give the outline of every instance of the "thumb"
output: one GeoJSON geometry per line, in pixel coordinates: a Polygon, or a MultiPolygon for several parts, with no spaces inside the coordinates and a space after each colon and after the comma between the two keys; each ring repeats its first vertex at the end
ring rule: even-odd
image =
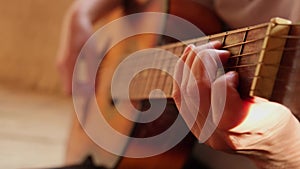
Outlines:
{"type": "Polygon", "coordinates": [[[242,100],[237,90],[238,82],[238,75],[237,73],[232,71],[227,73],[216,80],[212,86],[212,103],[213,117],[214,123],[218,125],[218,129],[219,128],[223,130],[228,130],[235,127],[241,123],[247,115],[247,110],[249,106],[249,102],[245,101],[242,100]]]}

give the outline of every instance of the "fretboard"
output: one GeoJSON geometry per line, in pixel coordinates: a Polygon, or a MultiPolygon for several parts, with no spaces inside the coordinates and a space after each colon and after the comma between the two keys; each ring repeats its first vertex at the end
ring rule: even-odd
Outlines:
{"type": "MultiPolygon", "coordinates": [[[[226,32],[214,35],[193,39],[188,41],[175,43],[159,47],[159,48],[164,50],[165,52],[152,53],[159,56],[150,63],[157,69],[148,69],[138,73],[130,83],[130,98],[136,100],[149,98],[149,93],[155,89],[159,89],[164,92],[165,96],[158,94],[153,96],[157,98],[166,97],[171,98],[173,86],[173,79],[172,77],[178,58],[165,58],[166,53],[170,52],[179,57],[180,57],[186,46],[190,44],[201,45],[211,41],[219,41],[223,44],[223,48],[231,52],[231,54],[226,65],[224,65],[225,71],[237,71],[239,74],[239,92],[244,97],[257,95],[262,97],[269,98],[271,97],[281,60],[281,56],[284,51],[286,40],[292,38],[288,35],[290,25],[288,22],[280,20],[280,24],[273,20],[272,22],[226,32]]],[[[143,64],[143,61],[136,61],[136,64],[143,64]]],[[[128,71],[134,71],[133,68],[128,68],[128,71]]],[[[120,88],[119,94],[122,95],[121,86],[120,88]]],[[[126,76],[126,71],[123,75],[126,76]]]]}

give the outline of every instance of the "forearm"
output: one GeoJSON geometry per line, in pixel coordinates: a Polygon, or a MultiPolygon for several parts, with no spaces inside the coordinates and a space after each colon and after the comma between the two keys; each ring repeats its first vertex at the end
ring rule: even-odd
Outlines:
{"type": "Polygon", "coordinates": [[[280,123],[277,125],[265,131],[252,132],[244,133],[232,133],[233,135],[229,136],[231,142],[233,146],[233,148],[237,153],[245,155],[251,158],[256,164],[259,168],[264,169],[268,169],[272,168],[281,169],[285,168],[294,169],[300,169],[300,125],[297,119],[293,116],[289,116],[289,119],[285,120],[283,118],[284,124],[280,123]]]}
{"type": "Polygon", "coordinates": [[[122,0],[76,0],[68,10],[63,21],[62,27],[62,31],[60,43],[57,55],[57,66],[60,72],[62,77],[63,89],[67,95],[72,94],[72,83],[73,71],[75,63],[81,49],[88,39],[94,32],[93,25],[94,27],[95,22],[101,19],[111,12],[114,8],[121,7],[122,0]]]}
{"type": "Polygon", "coordinates": [[[293,117],[291,117],[291,118],[287,124],[280,129],[277,134],[275,134],[269,138],[265,140],[267,147],[269,143],[270,145],[270,149],[267,149],[269,159],[267,160],[261,159],[263,160],[254,160],[260,168],[266,169],[273,168],[277,168],[300,169],[300,125],[297,119],[293,117]]]}

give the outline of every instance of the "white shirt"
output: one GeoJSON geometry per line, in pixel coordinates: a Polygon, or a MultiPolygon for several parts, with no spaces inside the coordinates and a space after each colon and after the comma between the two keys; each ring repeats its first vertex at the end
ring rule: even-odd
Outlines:
{"type": "Polygon", "coordinates": [[[245,27],[246,26],[253,25],[265,22],[268,22],[271,18],[276,17],[280,17],[292,20],[294,22],[300,22],[300,0],[197,0],[215,11],[224,22],[229,26],[233,28],[245,27]]]}

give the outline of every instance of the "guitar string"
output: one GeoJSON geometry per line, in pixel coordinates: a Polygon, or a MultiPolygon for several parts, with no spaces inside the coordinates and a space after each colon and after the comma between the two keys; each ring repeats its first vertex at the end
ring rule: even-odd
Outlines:
{"type": "MultiPolygon", "coordinates": [[[[185,46],[188,44],[195,44],[203,41],[207,41],[212,39],[223,38],[225,37],[223,36],[228,36],[236,34],[243,33],[257,29],[263,28],[267,28],[268,24],[263,24],[255,27],[249,27],[238,30],[233,31],[229,31],[214,35],[210,35],[205,37],[202,37],[190,40],[183,42],[179,42],[171,44],[164,45],[160,47],[160,48],[168,50],[168,49],[180,46],[185,46]]],[[[291,35],[283,36],[275,36],[267,35],[265,36],[269,36],[273,38],[278,38],[295,39],[300,39],[300,36],[291,35]]],[[[276,24],[279,25],[297,26],[300,26],[300,24],[276,24]]],[[[264,38],[266,37],[261,37],[264,38]]],[[[233,45],[232,47],[234,47],[233,45]]]]}
{"type": "MultiPolygon", "coordinates": [[[[276,78],[269,76],[264,76],[258,75],[260,76],[247,76],[242,78],[245,79],[249,79],[258,78],[269,79],[279,81],[286,81],[286,79],[282,79],[276,78]]],[[[259,64],[262,64],[264,63],[258,63],[254,64],[249,65],[251,64],[248,65],[245,65],[245,67],[248,66],[255,66],[259,64]]],[[[292,80],[291,82],[297,83],[300,82],[299,80],[297,81],[294,81],[296,80],[297,80],[296,78],[293,82],[292,80]]],[[[243,73],[243,71],[241,69],[237,70],[240,72],[238,73],[243,73]]],[[[168,76],[169,76],[168,74],[164,74],[166,78],[168,76]]],[[[270,66],[275,66],[270,64],[269,65],[270,66]]],[[[145,92],[143,95],[147,95],[145,92]]],[[[243,68],[244,67],[240,67],[238,68],[243,68]]],[[[249,71],[244,71],[244,72],[248,72],[249,71]]],[[[267,65],[269,64],[266,64],[265,64],[263,65],[267,65]]],[[[143,81],[145,80],[140,80],[143,81]]],[[[163,88],[162,90],[164,90],[163,88]]]]}
{"type": "MultiPolygon", "coordinates": [[[[276,51],[286,51],[291,52],[300,51],[300,46],[298,47],[289,47],[279,48],[267,49],[263,48],[257,51],[246,53],[238,55],[233,55],[228,58],[229,59],[234,59],[239,57],[241,58],[248,57],[259,54],[263,51],[267,52],[276,51]]],[[[175,58],[169,59],[161,57],[163,58],[159,60],[166,61],[166,60],[170,62],[171,62],[176,59],[175,58]]],[[[172,67],[175,65],[167,65],[172,67]]],[[[238,66],[242,66],[244,65],[240,65],[238,66]]]]}
{"type": "MultiPolygon", "coordinates": [[[[160,80],[152,80],[155,79],[160,79],[160,72],[155,70],[153,71],[152,72],[152,79],[150,76],[151,82],[149,83],[151,83],[149,87],[149,89],[145,89],[148,91],[144,94],[146,94],[150,92],[154,89],[157,88],[159,81],[160,80]]],[[[162,67],[163,61],[162,63],[159,59],[158,61],[155,65],[155,66],[162,67]]],[[[159,51],[159,53],[157,53],[157,56],[160,57],[162,55],[164,55],[163,51],[159,51]]]]}
{"type": "MultiPolygon", "coordinates": [[[[243,79],[248,79],[261,78],[273,80],[279,82],[284,82],[287,80],[285,79],[281,79],[272,77],[264,76],[253,76],[251,77],[243,77],[243,79]]],[[[159,88],[164,91],[167,97],[170,97],[172,92],[172,89],[169,85],[170,89],[170,90],[165,89],[167,88],[159,88]]],[[[294,81],[296,80],[292,81],[294,80],[290,81],[289,80],[289,84],[298,84],[300,81],[298,80],[294,81]]],[[[148,96],[148,95],[144,93],[144,94],[139,97],[144,98],[148,96]]],[[[167,80],[171,80],[172,82],[172,79],[165,79],[167,82],[167,80]]],[[[258,92],[260,91],[256,89],[257,93],[258,92]]],[[[253,91],[255,90],[251,90],[251,89],[248,91],[253,91]]],[[[166,76],[164,77],[168,77],[170,76],[166,76]]],[[[155,85],[154,88],[156,87],[155,85]]]]}
{"type": "MultiPolygon", "coordinates": [[[[291,35],[287,36],[276,36],[266,35],[266,36],[259,38],[251,40],[248,40],[244,42],[240,42],[228,45],[223,46],[222,49],[227,49],[236,47],[240,47],[240,45],[244,45],[252,43],[263,40],[267,37],[278,38],[284,38],[288,40],[291,39],[300,39],[300,36],[295,36],[291,35]]],[[[188,46],[185,44],[181,43],[179,44],[171,46],[173,47],[167,48],[161,48],[166,50],[170,51],[168,50],[173,50],[173,48],[182,47],[188,46]]]]}
{"type": "MultiPolygon", "coordinates": [[[[245,45],[246,44],[255,42],[261,40],[263,40],[265,37],[261,38],[260,38],[243,42],[238,43],[230,45],[225,46],[222,48],[229,49],[227,48],[237,47],[241,45],[245,45]]],[[[300,36],[295,36],[291,35],[285,36],[273,36],[265,35],[273,38],[277,38],[294,39],[300,39],[300,36]]],[[[236,68],[241,68],[246,67],[255,66],[263,63],[257,63],[255,64],[250,64],[240,65],[232,67],[227,67],[227,69],[236,68]]],[[[263,49],[260,51],[243,54],[238,55],[234,55],[230,58],[237,57],[235,58],[247,56],[260,53],[262,50],[266,50],[264,49],[263,49]]],[[[267,50],[265,51],[278,50],[292,51],[300,49],[299,47],[297,48],[292,48],[276,49],[267,50]]],[[[168,47],[164,49],[169,49],[174,48],[175,45],[176,48],[181,47],[183,47],[182,43],[179,43],[168,47]]],[[[226,31],[225,36],[227,36],[233,34],[237,34],[238,32],[229,33],[227,32],[226,31]]],[[[213,36],[215,37],[208,37],[212,39],[214,38],[217,38],[217,36],[213,36]]],[[[197,40],[194,40],[194,44],[195,43],[199,43],[199,41],[197,42],[197,40]]],[[[239,33],[243,32],[241,33],[248,31],[247,30],[243,31],[240,31],[239,33]]],[[[223,37],[224,35],[219,35],[219,37],[223,37]]]]}
{"type": "MultiPolygon", "coordinates": [[[[286,81],[286,79],[277,79],[279,78],[274,79],[274,77],[262,76],[254,76],[250,77],[246,76],[247,77],[243,77],[243,79],[247,79],[260,78],[269,79],[277,81],[286,81]]],[[[168,90],[168,92],[166,88],[165,89],[165,84],[166,84],[164,81],[164,88],[161,89],[165,92],[167,96],[171,95],[172,90],[168,90]]],[[[145,93],[141,94],[143,95],[138,95],[137,98],[143,98],[149,96],[145,93]]],[[[246,66],[245,64],[245,67],[252,66],[254,66],[258,64],[262,64],[263,63],[259,63],[255,64],[249,65],[246,66]]],[[[241,73],[244,71],[240,69],[244,67],[240,67],[239,69],[238,67],[238,72],[241,73]]],[[[291,81],[288,83],[299,83],[299,81],[291,81]]],[[[173,81],[174,80],[165,78],[166,81],[169,80],[173,81]]],[[[164,77],[169,77],[169,75],[165,74],[163,75],[167,75],[164,77]]],[[[268,66],[272,66],[274,65],[270,65],[268,66]]],[[[169,68],[173,68],[175,67],[171,67],[169,68]]],[[[248,72],[250,71],[246,71],[244,72],[248,72]]],[[[157,86],[153,86],[154,88],[157,86]]]]}
{"type": "MultiPolygon", "coordinates": [[[[246,33],[244,32],[251,31],[256,29],[265,28],[263,27],[267,28],[268,24],[264,25],[263,25],[255,27],[250,27],[239,30],[233,31],[229,31],[214,35],[210,35],[205,37],[202,37],[186,41],[182,42],[172,43],[174,44],[169,44],[161,46],[162,49],[167,49],[165,50],[179,46],[184,46],[187,44],[194,44],[199,42],[208,41],[212,39],[224,38],[222,37],[227,36],[228,36],[241,33],[246,33]]],[[[285,36],[281,36],[267,35],[263,37],[261,38],[263,38],[267,36],[274,38],[278,38],[295,39],[300,39],[300,36],[291,35],[285,36]]],[[[300,26],[300,24],[289,24],[287,25],[294,26],[300,26]]],[[[278,24],[276,25],[280,25],[282,24],[278,24]]]]}
{"type": "MultiPolygon", "coordinates": [[[[243,57],[251,55],[260,54],[260,52],[265,51],[265,52],[276,51],[296,51],[300,50],[300,46],[296,47],[291,47],[275,48],[266,50],[265,48],[261,48],[260,50],[252,52],[245,53],[241,54],[235,55],[230,56],[230,58],[243,57]]],[[[169,59],[165,58],[162,57],[160,60],[164,61],[169,59]]],[[[177,56],[179,57],[178,54],[177,56]]]]}
{"type": "Polygon", "coordinates": [[[239,57],[244,57],[252,55],[260,54],[263,51],[267,52],[274,51],[281,51],[292,52],[290,51],[294,52],[300,50],[300,46],[298,47],[290,47],[280,48],[276,48],[265,50],[267,49],[263,48],[260,50],[252,52],[250,52],[238,55],[234,55],[230,56],[230,58],[228,59],[239,57]]]}
{"type": "MultiPolygon", "coordinates": [[[[265,28],[263,27],[267,28],[268,24],[264,24],[256,27],[249,27],[238,30],[230,31],[225,32],[213,35],[205,36],[207,37],[202,37],[190,40],[183,42],[179,42],[171,44],[166,44],[168,45],[160,46],[164,49],[167,49],[176,47],[177,46],[181,46],[187,44],[194,44],[199,42],[211,40],[213,39],[224,38],[224,36],[228,36],[241,33],[246,33],[247,31],[251,31],[256,29],[265,28]]],[[[268,36],[274,38],[278,38],[295,39],[300,39],[300,36],[293,35],[277,36],[271,35],[267,35],[264,37],[268,36]]],[[[300,29],[300,24],[287,24],[286,25],[293,26],[299,26],[300,29]]],[[[286,24],[277,24],[278,25],[284,25],[286,24]]],[[[295,27],[291,27],[294,28],[295,30],[295,27]]],[[[263,36],[262,38],[264,38],[263,36]]]]}
{"type": "Polygon", "coordinates": [[[168,50],[168,49],[173,48],[177,46],[183,46],[187,44],[194,44],[200,42],[207,41],[211,39],[223,38],[224,36],[228,36],[241,33],[245,33],[247,31],[256,30],[254,29],[268,28],[266,27],[270,24],[264,24],[253,27],[250,27],[244,28],[237,30],[233,31],[229,31],[213,35],[211,35],[194,39],[189,40],[182,42],[178,42],[161,46],[160,47],[160,48],[168,50]]]}

